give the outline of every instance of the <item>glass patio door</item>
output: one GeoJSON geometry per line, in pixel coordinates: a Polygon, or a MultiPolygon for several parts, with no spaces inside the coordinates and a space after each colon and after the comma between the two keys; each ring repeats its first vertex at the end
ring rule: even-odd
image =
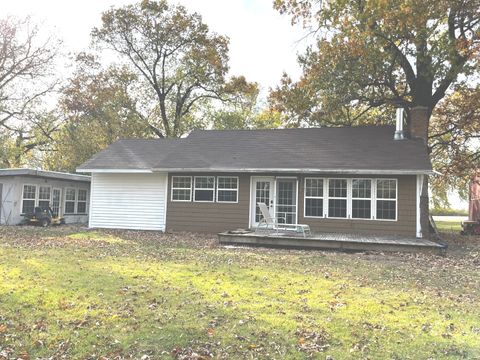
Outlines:
{"type": "Polygon", "coordinates": [[[264,177],[252,177],[252,184],[251,211],[251,226],[256,227],[262,217],[260,210],[257,203],[265,203],[269,208],[270,216],[277,218],[279,223],[292,224],[297,224],[297,178],[284,178],[264,177]]]}
{"type": "Polygon", "coordinates": [[[297,224],[297,179],[293,178],[278,178],[276,181],[276,215],[279,223],[292,224],[297,224]]]}
{"type": "Polygon", "coordinates": [[[252,189],[251,210],[252,216],[251,223],[252,227],[256,227],[261,219],[262,217],[260,210],[257,204],[262,203],[266,204],[269,208],[270,215],[274,218],[274,193],[275,179],[272,177],[265,178],[253,178],[252,183],[252,189]]]}

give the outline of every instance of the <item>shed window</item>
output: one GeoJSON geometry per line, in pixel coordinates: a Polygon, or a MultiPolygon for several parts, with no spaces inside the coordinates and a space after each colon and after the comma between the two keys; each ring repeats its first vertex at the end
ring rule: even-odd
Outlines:
{"type": "Polygon", "coordinates": [[[238,177],[217,177],[217,202],[223,202],[236,203],[238,200],[238,177]]]}
{"type": "Polygon", "coordinates": [[[172,201],[191,201],[192,183],[192,178],[187,176],[172,176],[172,192],[171,197],[172,201]]]}
{"type": "Polygon", "coordinates": [[[48,210],[50,206],[51,196],[51,191],[50,187],[46,186],[40,186],[39,189],[39,197],[38,206],[43,210],[48,210]]]}
{"type": "Polygon", "coordinates": [[[305,178],[305,216],[310,217],[323,217],[323,193],[324,179],[320,178],[305,178]]]}
{"type": "Polygon", "coordinates": [[[81,214],[85,214],[86,213],[87,197],[87,190],[83,189],[79,189],[78,192],[77,209],[77,213],[81,214]]]}
{"type": "Polygon", "coordinates": [[[376,182],[377,191],[376,192],[376,209],[377,207],[376,215],[377,219],[384,220],[396,220],[397,214],[397,181],[394,179],[377,179],[376,182]]]}
{"type": "Polygon", "coordinates": [[[329,179],[328,188],[329,199],[328,200],[328,216],[334,218],[347,218],[347,179],[329,179]]]}
{"type": "Polygon", "coordinates": [[[31,214],[34,212],[36,195],[36,186],[34,185],[24,185],[23,188],[22,210],[22,214],[31,214]]]}
{"type": "Polygon", "coordinates": [[[75,213],[75,212],[76,190],[72,188],[68,188],[66,189],[65,198],[65,213],[67,214],[71,214],[75,213]]]}
{"type": "Polygon", "coordinates": [[[195,177],[194,182],[194,202],[214,202],[215,182],[215,177],[211,176],[198,176],[200,177],[195,177]]]}
{"type": "Polygon", "coordinates": [[[370,219],[372,214],[371,207],[372,203],[371,199],[372,193],[371,188],[372,184],[371,180],[367,179],[352,179],[352,218],[359,219],[370,219]]]}

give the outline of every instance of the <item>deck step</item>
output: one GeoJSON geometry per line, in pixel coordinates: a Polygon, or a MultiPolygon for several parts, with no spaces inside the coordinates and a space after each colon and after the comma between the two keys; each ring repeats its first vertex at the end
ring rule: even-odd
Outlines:
{"type": "Polygon", "coordinates": [[[292,248],[315,249],[328,249],[348,251],[385,251],[408,252],[430,252],[442,254],[446,251],[446,246],[425,239],[391,236],[371,236],[352,234],[337,234],[331,233],[319,234],[315,234],[310,237],[306,238],[284,234],[260,234],[255,232],[239,234],[234,234],[227,232],[223,232],[218,234],[220,244],[227,245],[237,245],[258,246],[292,248]]]}

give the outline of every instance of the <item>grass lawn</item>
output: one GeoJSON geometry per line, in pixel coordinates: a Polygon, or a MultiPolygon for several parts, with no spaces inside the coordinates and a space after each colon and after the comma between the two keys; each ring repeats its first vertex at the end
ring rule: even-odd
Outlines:
{"type": "Polygon", "coordinates": [[[214,237],[189,234],[164,235],[150,232],[94,231],[67,226],[47,229],[28,227],[0,227],[0,359],[62,358],[67,359],[156,359],[160,358],[197,359],[217,358],[224,359],[302,359],[306,358],[361,359],[480,359],[480,239],[469,237],[455,239],[447,236],[450,248],[446,257],[429,255],[362,253],[353,254],[319,251],[225,248],[217,245],[214,237]]]}
{"type": "Polygon", "coordinates": [[[439,231],[444,232],[456,233],[459,234],[462,229],[461,225],[461,221],[435,221],[435,223],[439,231]]]}

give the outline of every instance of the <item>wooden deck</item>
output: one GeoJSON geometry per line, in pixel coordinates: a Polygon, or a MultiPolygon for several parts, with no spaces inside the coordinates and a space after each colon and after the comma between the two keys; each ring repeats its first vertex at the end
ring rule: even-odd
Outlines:
{"type": "Polygon", "coordinates": [[[389,251],[412,252],[431,252],[442,254],[446,251],[446,246],[429,240],[424,239],[393,236],[384,236],[349,234],[333,233],[316,233],[311,236],[306,238],[300,237],[294,233],[288,232],[270,233],[263,233],[247,232],[243,233],[225,232],[218,234],[220,244],[227,245],[239,245],[311,249],[330,249],[348,251],[389,251]]]}

